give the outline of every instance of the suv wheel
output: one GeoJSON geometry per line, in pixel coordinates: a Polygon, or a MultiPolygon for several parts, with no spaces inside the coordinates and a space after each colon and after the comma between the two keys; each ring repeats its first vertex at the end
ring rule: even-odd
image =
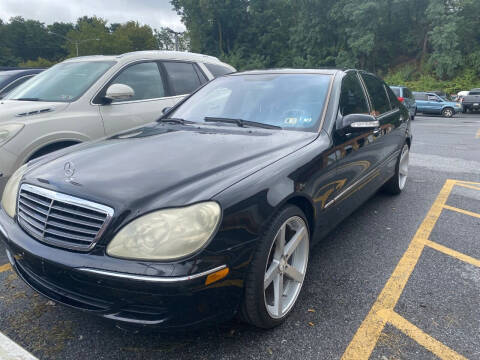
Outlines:
{"type": "Polygon", "coordinates": [[[445,117],[449,118],[453,117],[454,113],[454,110],[451,108],[445,108],[444,110],[443,108],[442,115],[445,117]]]}

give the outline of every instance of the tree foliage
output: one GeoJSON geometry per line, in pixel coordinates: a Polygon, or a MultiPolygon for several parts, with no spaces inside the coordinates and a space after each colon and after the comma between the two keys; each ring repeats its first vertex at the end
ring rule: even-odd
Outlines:
{"type": "Polygon", "coordinates": [[[477,79],[480,74],[480,1],[476,0],[171,0],[172,4],[182,18],[191,38],[191,47],[193,51],[219,56],[240,69],[282,67],[322,67],[329,66],[362,68],[385,75],[392,74],[406,66],[410,69],[409,75],[418,80],[424,74],[429,74],[439,80],[449,80],[463,75],[467,69],[472,69],[477,79]]]}
{"type": "MultiPolygon", "coordinates": [[[[26,20],[21,17],[15,17],[6,22],[0,19],[0,66],[11,66],[46,67],[68,57],[77,56],[77,47],[79,56],[87,55],[102,54],[108,55],[133,51],[158,49],[173,50],[175,46],[175,36],[164,28],[159,32],[146,25],[142,25],[134,21],[130,21],[122,24],[114,23],[109,25],[106,19],[85,16],[78,19],[76,24],[56,22],[48,26],[36,20],[26,20]],[[169,39],[169,44],[164,42],[169,39]]],[[[180,50],[186,50],[189,46],[187,34],[177,34],[178,45],[180,50]]]]}

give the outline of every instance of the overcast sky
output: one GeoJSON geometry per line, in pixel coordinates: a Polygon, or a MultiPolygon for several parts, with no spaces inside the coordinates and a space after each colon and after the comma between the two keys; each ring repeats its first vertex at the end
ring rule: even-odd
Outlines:
{"type": "Polygon", "coordinates": [[[58,0],[0,0],[0,18],[5,21],[14,16],[21,16],[27,19],[32,19],[41,21],[48,25],[56,21],[63,22],[75,22],[77,18],[86,15],[91,16],[95,15],[105,19],[110,23],[122,23],[131,20],[137,21],[142,24],[147,24],[154,28],[158,29],[163,26],[168,26],[177,31],[185,30],[180,18],[172,8],[169,0],[58,0]]]}

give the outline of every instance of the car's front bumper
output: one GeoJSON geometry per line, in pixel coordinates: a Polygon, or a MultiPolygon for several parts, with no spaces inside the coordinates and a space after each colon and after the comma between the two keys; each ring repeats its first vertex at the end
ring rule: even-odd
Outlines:
{"type": "Polygon", "coordinates": [[[169,264],[165,266],[163,274],[158,264],[139,263],[141,271],[129,272],[134,268],[131,261],[116,259],[112,262],[100,251],[87,254],[68,251],[48,246],[37,241],[28,235],[0,208],[0,239],[6,244],[8,255],[14,269],[23,280],[36,291],[59,303],[121,322],[140,325],[154,325],[165,329],[190,327],[199,324],[222,321],[232,317],[238,309],[243,293],[243,279],[245,264],[248,260],[248,252],[237,248],[236,255],[226,254],[211,256],[210,269],[196,271],[182,264],[169,264]],[[222,269],[225,265],[230,269],[228,276],[209,285],[205,285],[205,280],[209,273],[222,269]],[[154,276],[144,271],[150,266],[161,276],[154,276]],[[184,271],[174,268],[185,267],[184,271]],[[176,276],[166,276],[167,272],[176,276]]]}

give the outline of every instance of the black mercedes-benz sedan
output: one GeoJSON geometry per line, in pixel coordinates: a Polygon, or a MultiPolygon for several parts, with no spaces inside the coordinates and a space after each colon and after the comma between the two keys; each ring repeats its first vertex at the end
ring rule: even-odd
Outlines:
{"type": "Polygon", "coordinates": [[[258,327],[269,328],[280,324],[293,309],[304,282],[311,246],[381,188],[393,194],[399,194],[406,185],[411,137],[409,113],[385,83],[372,74],[355,70],[295,70],[283,69],[237,73],[214,79],[172,109],[167,109],[157,122],[104,140],[75,146],[33,161],[22,167],[10,178],[3,195],[0,213],[0,237],[5,243],[11,264],[21,278],[36,291],[57,302],[121,322],[158,326],[165,329],[186,327],[225,320],[238,314],[246,321],[258,327]]]}

